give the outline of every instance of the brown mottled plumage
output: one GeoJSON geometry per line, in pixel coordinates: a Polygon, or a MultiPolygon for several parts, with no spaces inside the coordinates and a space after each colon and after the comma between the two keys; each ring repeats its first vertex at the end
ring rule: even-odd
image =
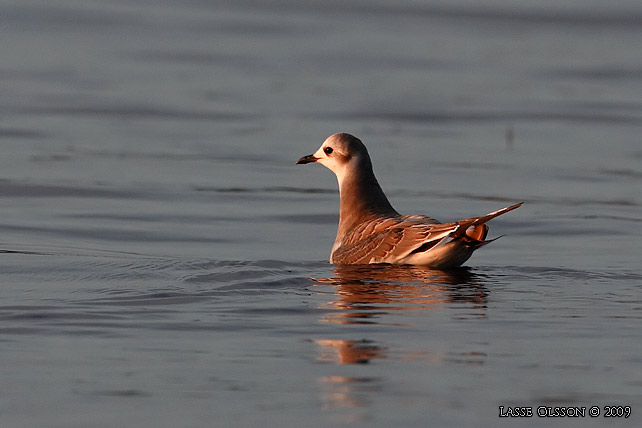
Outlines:
{"type": "Polygon", "coordinates": [[[487,221],[519,207],[521,202],[486,215],[443,224],[429,217],[419,215],[403,216],[394,210],[374,176],[371,161],[366,148],[359,139],[349,134],[342,133],[329,136],[316,153],[300,158],[296,164],[316,162],[325,166],[335,173],[339,184],[340,198],[340,217],[337,235],[331,254],[330,261],[336,264],[358,264],[381,263],[424,265],[435,268],[449,268],[459,266],[469,258],[474,250],[490,242],[485,240],[488,230],[487,221]]]}

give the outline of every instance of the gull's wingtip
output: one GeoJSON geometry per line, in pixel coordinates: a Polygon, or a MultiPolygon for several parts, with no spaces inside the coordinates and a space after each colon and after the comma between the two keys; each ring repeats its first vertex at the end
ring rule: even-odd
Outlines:
{"type": "Polygon", "coordinates": [[[483,216],[470,218],[463,220],[461,220],[457,223],[465,227],[464,231],[471,226],[483,224],[499,216],[516,209],[520,207],[524,202],[520,202],[490,213],[483,216]]]}
{"type": "Polygon", "coordinates": [[[521,202],[516,203],[505,208],[505,209],[509,211],[520,207],[525,203],[525,201],[521,201],[521,202]]]}
{"type": "Polygon", "coordinates": [[[524,201],[517,203],[501,209],[488,214],[488,216],[492,216],[495,217],[503,214],[518,208],[521,207],[524,202],[524,201]]]}

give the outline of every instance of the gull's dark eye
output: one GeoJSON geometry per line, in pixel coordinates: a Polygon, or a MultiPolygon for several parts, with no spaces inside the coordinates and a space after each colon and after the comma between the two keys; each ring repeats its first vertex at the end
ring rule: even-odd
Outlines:
{"type": "Polygon", "coordinates": [[[324,151],[326,154],[326,155],[330,155],[333,151],[334,150],[330,147],[326,147],[325,146],[324,151]]]}

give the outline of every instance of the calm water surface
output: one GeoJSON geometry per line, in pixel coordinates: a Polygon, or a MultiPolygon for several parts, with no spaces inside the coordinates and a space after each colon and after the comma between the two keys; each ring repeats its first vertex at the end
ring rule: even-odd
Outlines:
{"type": "Polygon", "coordinates": [[[0,0],[0,310],[0,424],[4,427],[273,427],[578,426],[639,426],[642,421],[642,265],[642,7],[636,1],[486,2],[274,2],[0,0]],[[338,200],[335,177],[322,167],[293,165],[298,157],[314,152],[327,135],[341,130],[355,133],[367,143],[381,184],[399,212],[426,214],[445,221],[482,214],[523,199],[524,207],[491,222],[491,236],[508,235],[476,253],[463,269],[451,272],[392,266],[337,268],[326,262],[336,231],[338,200]],[[499,418],[499,407],[584,406],[631,405],[630,418],[499,418]]]}

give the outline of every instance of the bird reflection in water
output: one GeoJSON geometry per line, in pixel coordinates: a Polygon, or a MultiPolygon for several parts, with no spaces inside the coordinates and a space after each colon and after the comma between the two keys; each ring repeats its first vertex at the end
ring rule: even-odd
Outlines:
{"type": "Polygon", "coordinates": [[[374,405],[372,398],[381,392],[384,388],[384,380],[379,377],[361,377],[339,376],[326,376],[319,379],[323,391],[322,396],[323,408],[329,410],[337,411],[348,410],[348,412],[334,414],[335,418],[344,423],[352,423],[368,419],[368,414],[354,410],[361,409],[366,409],[374,405]]]}
{"type": "MultiPolygon", "coordinates": [[[[449,271],[442,271],[413,266],[385,265],[347,265],[336,266],[333,278],[313,279],[319,287],[331,287],[334,299],[323,306],[331,311],[323,316],[322,322],[345,324],[383,324],[393,326],[408,326],[413,318],[405,315],[429,314],[431,310],[443,308],[465,309],[456,313],[458,317],[484,318],[489,293],[480,276],[465,268],[449,271]],[[399,311],[416,311],[411,314],[399,311]]],[[[386,359],[387,348],[371,340],[350,340],[325,338],[313,340],[321,348],[317,361],[339,364],[365,364],[374,359],[386,359]]]]}
{"type": "MultiPolygon", "coordinates": [[[[346,265],[335,267],[334,274],[331,278],[314,279],[318,292],[330,294],[330,301],[322,306],[328,311],[322,316],[321,322],[354,325],[383,325],[402,330],[412,323],[416,316],[430,316],[436,310],[445,310],[457,317],[485,318],[489,292],[483,283],[485,278],[465,267],[450,271],[434,270],[417,266],[391,265],[346,265]]],[[[428,361],[437,363],[480,364],[485,360],[485,351],[478,349],[451,352],[440,349],[397,349],[393,346],[386,346],[375,340],[363,339],[351,340],[332,338],[312,340],[318,347],[317,362],[336,365],[364,365],[374,361],[399,358],[408,361],[428,361]]],[[[381,377],[362,376],[364,372],[359,370],[360,376],[345,376],[345,372],[319,378],[324,408],[338,413],[344,422],[352,422],[367,418],[366,410],[372,406],[372,395],[376,396],[389,380],[381,377]]]]}
{"type": "Polygon", "coordinates": [[[346,265],[336,266],[333,278],[315,279],[317,286],[331,286],[336,298],[324,306],[334,311],[324,317],[323,321],[332,323],[355,324],[384,323],[383,319],[395,311],[413,311],[452,307],[471,309],[469,316],[484,317],[489,293],[480,276],[465,268],[448,271],[443,271],[408,265],[346,265]]]}
{"type": "Polygon", "coordinates": [[[342,340],[321,339],[313,341],[321,347],[321,353],[317,360],[321,362],[329,362],[339,364],[367,364],[371,359],[378,358],[385,358],[385,347],[380,346],[372,341],[366,340],[342,340]]]}

